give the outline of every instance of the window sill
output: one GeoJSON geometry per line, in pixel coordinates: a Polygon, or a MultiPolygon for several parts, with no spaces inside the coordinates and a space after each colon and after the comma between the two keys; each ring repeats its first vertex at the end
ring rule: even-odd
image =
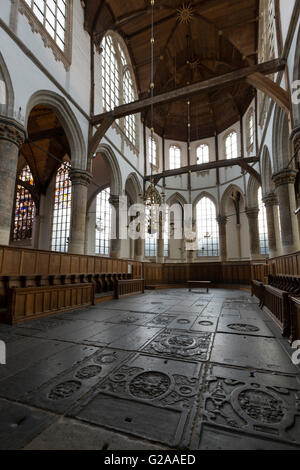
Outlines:
{"type": "Polygon", "coordinates": [[[25,2],[24,0],[20,0],[19,8],[19,12],[26,17],[33,33],[38,33],[42,38],[44,44],[46,48],[51,48],[56,61],[62,62],[67,72],[70,68],[71,64],[72,46],[71,48],[72,29],[72,25],[71,21],[72,15],[72,2],[70,2],[70,8],[68,14],[68,20],[66,23],[66,50],[62,51],[47,31],[41,22],[40,22],[31,9],[25,2]]]}

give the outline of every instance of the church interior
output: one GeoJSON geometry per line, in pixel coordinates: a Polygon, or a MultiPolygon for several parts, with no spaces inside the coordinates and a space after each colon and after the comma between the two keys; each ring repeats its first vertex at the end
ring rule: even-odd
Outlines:
{"type": "Polygon", "coordinates": [[[300,450],[300,0],[1,0],[0,18],[0,450],[100,450],[105,451],[300,450]]]}

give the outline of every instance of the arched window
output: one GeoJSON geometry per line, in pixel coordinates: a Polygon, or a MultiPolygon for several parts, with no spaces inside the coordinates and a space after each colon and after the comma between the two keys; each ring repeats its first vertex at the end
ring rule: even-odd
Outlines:
{"type": "Polygon", "coordinates": [[[95,250],[96,254],[105,255],[110,255],[110,246],[111,224],[111,206],[109,202],[111,193],[110,188],[106,188],[100,192],[97,196],[96,203],[96,246],[95,250]]]}
{"type": "Polygon", "coordinates": [[[24,0],[28,6],[33,12],[36,17],[44,27],[48,33],[62,51],[65,51],[66,45],[66,38],[67,18],[69,14],[69,4],[68,0],[24,0]]]}
{"type": "Polygon", "coordinates": [[[258,191],[259,217],[258,215],[259,228],[260,250],[260,254],[263,255],[268,255],[269,253],[268,231],[267,226],[267,222],[266,209],[264,204],[262,200],[262,188],[260,187],[258,191]]]}
{"type": "Polygon", "coordinates": [[[214,203],[207,197],[201,198],[196,207],[197,225],[198,242],[199,250],[199,256],[208,257],[215,257],[219,256],[219,230],[216,218],[216,208],[214,203]]]}
{"type": "Polygon", "coordinates": [[[30,186],[34,187],[34,180],[30,168],[27,164],[23,169],[19,176],[19,184],[17,184],[15,207],[14,227],[13,232],[13,241],[28,240],[32,239],[32,232],[33,222],[35,214],[35,204],[33,200],[32,195],[29,189],[30,186]],[[22,186],[22,182],[26,184],[22,186]]]}
{"type": "Polygon", "coordinates": [[[70,163],[63,163],[57,171],[56,178],[55,195],[53,216],[52,235],[51,250],[55,251],[64,252],[68,252],[68,245],[70,229],[72,196],[72,185],[69,173],[71,167],[70,163]]]}
{"type": "Polygon", "coordinates": [[[234,131],[232,131],[226,136],[225,143],[225,151],[226,159],[231,159],[238,158],[237,136],[237,133],[234,131]]]}
{"type": "Polygon", "coordinates": [[[102,44],[102,50],[103,48],[102,57],[102,92],[103,106],[106,111],[110,111],[120,104],[119,97],[120,84],[119,73],[119,67],[116,53],[113,42],[111,36],[108,35],[103,38],[102,44]]]}
{"type": "Polygon", "coordinates": [[[248,112],[247,117],[247,151],[248,153],[253,151],[254,147],[255,133],[255,124],[254,113],[252,109],[248,112]]]}
{"type": "Polygon", "coordinates": [[[171,146],[169,152],[169,156],[170,170],[177,169],[181,167],[181,151],[179,147],[175,146],[171,146]]]}
{"type": "Polygon", "coordinates": [[[203,145],[198,146],[197,151],[197,164],[201,164],[208,163],[209,161],[209,146],[205,144],[201,144],[203,145]]]}
{"type": "MultiPolygon", "coordinates": [[[[104,110],[109,111],[122,104],[127,104],[135,100],[136,96],[134,87],[133,76],[124,51],[120,43],[116,37],[109,34],[104,37],[101,45],[103,50],[102,55],[102,98],[104,110]]],[[[124,118],[116,121],[131,144],[135,147],[137,146],[137,115],[129,115],[124,118]]]]}
{"type": "Polygon", "coordinates": [[[165,217],[163,230],[164,246],[164,257],[168,257],[169,255],[169,247],[170,227],[170,212],[168,207],[167,206],[165,213],[165,217]]]}
{"type": "Polygon", "coordinates": [[[155,168],[157,165],[157,144],[155,139],[150,136],[148,142],[149,160],[150,164],[152,164],[155,168]]]}

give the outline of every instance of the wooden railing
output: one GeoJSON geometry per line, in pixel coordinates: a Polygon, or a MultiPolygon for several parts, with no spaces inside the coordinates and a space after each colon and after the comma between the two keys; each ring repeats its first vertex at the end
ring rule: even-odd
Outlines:
{"type": "Polygon", "coordinates": [[[255,296],[259,301],[259,305],[261,306],[263,305],[264,291],[264,285],[261,281],[253,280],[251,284],[251,290],[252,296],[255,296]]]}
{"type": "Polygon", "coordinates": [[[289,336],[291,324],[289,312],[289,304],[288,293],[271,286],[265,285],[262,305],[273,317],[280,328],[282,332],[283,336],[289,336]]]}
{"type": "Polygon", "coordinates": [[[300,271],[300,252],[298,252],[293,254],[279,257],[268,260],[269,270],[269,274],[274,275],[291,275],[295,276],[299,275],[300,271]]]}
{"type": "Polygon", "coordinates": [[[115,298],[117,299],[121,299],[119,298],[124,297],[141,293],[144,293],[144,279],[134,279],[130,280],[119,280],[116,282],[115,289],[115,298]]]}
{"type": "Polygon", "coordinates": [[[10,290],[9,297],[8,309],[2,312],[1,322],[11,324],[15,324],[29,320],[73,309],[85,307],[94,303],[94,285],[90,283],[85,284],[64,285],[52,286],[46,286],[34,288],[14,288],[10,290]]]}
{"type": "Polygon", "coordinates": [[[290,342],[292,343],[296,340],[300,340],[300,298],[294,297],[290,297],[289,301],[290,313],[290,320],[291,324],[290,331],[290,342]]]}
{"type": "Polygon", "coordinates": [[[295,295],[300,295],[300,276],[277,275],[275,276],[270,274],[268,278],[269,282],[269,286],[270,285],[279,289],[295,295]]]}

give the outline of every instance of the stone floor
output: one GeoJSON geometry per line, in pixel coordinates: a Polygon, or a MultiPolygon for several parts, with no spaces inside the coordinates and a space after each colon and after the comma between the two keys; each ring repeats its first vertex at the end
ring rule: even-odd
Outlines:
{"type": "Polygon", "coordinates": [[[300,448],[300,374],[291,359],[292,351],[272,320],[260,310],[247,291],[213,290],[208,294],[200,290],[190,293],[184,289],[148,291],[143,295],[108,302],[83,310],[58,315],[12,327],[0,325],[0,339],[7,343],[7,365],[0,367],[0,449],[106,449],[110,450],[169,449],[283,449],[300,448]]]}

